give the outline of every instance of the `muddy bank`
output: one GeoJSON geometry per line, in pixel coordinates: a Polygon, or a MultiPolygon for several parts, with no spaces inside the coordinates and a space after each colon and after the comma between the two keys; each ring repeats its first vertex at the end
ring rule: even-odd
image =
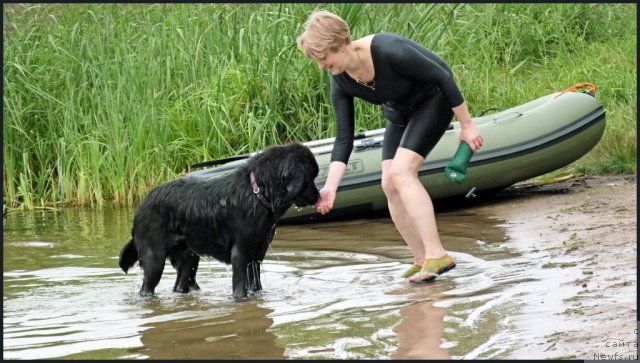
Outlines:
{"type": "Polygon", "coordinates": [[[475,212],[504,218],[511,246],[526,256],[538,261],[538,271],[532,271],[532,275],[553,273],[555,277],[537,291],[522,316],[513,318],[509,323],[518,327],[520,343],[510,358],[529,358],[626,359],[637,357],[637,184],[635,175],[614,177],[576,178],[548,185],[518,184],[493,197],[492,202],[479,207],[475,212]]]}

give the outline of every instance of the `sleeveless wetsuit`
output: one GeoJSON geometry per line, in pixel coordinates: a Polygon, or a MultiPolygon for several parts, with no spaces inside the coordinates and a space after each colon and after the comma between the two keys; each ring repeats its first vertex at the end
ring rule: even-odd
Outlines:
{"type": "Polygon", "coordinates": [[[464,99],[454,79],[451,69],[439,56],[409,39],[395,34],[385,33],[378,33],[373,36],[371,43],[371,52],[374,69],[374,78],[368,87],[357,82],[345,72],[331,77],[331,99],[336,115],[336,137],[330,161],[339,161],[347,163],[353,147],[354,135],[354,96],[371,103],[382,105],[383,113],[387,121],[383,146],[383,160],[392,159],[399,146],[416,152],[424,157],[431,151],[448,127],[453,117],[452,108],[461,105],[464,99]]]}

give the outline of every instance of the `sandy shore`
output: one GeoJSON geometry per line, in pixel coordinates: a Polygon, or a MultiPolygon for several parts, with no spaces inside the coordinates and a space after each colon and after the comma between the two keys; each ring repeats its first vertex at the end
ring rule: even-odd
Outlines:
{"type": "Polygon", "coordinates": [[[548,272],[557,273],[558,278],[551,280],[548,294],[541,294],[532,304],[540,307],[529,318],[520,322],[519,329],[530,332],[511,356],[516,359],[531,358],[537,359],[568,358],[591,360],[637,358],[637,184],[635,176],[615,176],[617,177],[575,178],[566,181],[544,185],[521,184],[512,187],[501,201],[479,208],[508,221],[507,226],[514,247],[524,255],[539,259],[541,268],[548,272]],[[561,294],[553,294],[562,288],[564,295],[570,291],[571,297],[562,299],[560,305],[552,302],[561,294]]]}

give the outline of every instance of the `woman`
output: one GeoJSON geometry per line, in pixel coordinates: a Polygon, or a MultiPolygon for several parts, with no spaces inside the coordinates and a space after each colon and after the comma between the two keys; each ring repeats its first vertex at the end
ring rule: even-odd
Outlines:
{"type": "Polygon", "coordinates": [[[327,178],[315,208],[322,214],[329,212],[333,206],[338,186],[343,177],[353,145],[354,133],[354,96],[381,106],[387,120],[383,146],[382,183],[392,220],[413,254],[414,264],[402,274],[415,283],[432,281],[439,275],[455,267],[455,262],[444,250],[438,234],[432,201],[418,178],[418,169],[446,130],[455,114],[461,125],[460,140],[466,140],[474,153],[482,146],[483,139],[473,123],[463,97],[454,79],[451,69],[442,59],[431,51],[402,36],[388,33],[376,33],[351,42],[349,27],[343,19],[329,11],[314,11],[304,25],[304,31],[297,39],[298,48],[308,57],[316,62],[321,70],[328,70],[332,73],[331,100],[336,116],[336,136],[327,178]]]}

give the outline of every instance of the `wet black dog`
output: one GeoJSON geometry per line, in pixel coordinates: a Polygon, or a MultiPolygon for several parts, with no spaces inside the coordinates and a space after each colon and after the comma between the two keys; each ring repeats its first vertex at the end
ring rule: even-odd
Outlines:
{"type": "Polygon", "coordinates": [[[195,279],[200,256],[209,256],[232,266],[232,283],[233,295],[237,300],[246,297],[248,292],[261,290],[260,275],[260,265],[272,240],[278,219],[294,204],[299,207],[315,204],[320,196],[314,182],[319,170],[315,157],[307,147],[297,143],[283,146],[273,146],[266,149],[229,174],[220,177],[208,179],[190,176],[167,182],[154,188],[138,207],[133,222],[132,237],[120,252],[119,265],[126,273],[138,260],[144,273],[140,296],[150,296],[159,282],[167,257],[178,273],[173,291],[184,293],[199,289],[195,279]]]}

